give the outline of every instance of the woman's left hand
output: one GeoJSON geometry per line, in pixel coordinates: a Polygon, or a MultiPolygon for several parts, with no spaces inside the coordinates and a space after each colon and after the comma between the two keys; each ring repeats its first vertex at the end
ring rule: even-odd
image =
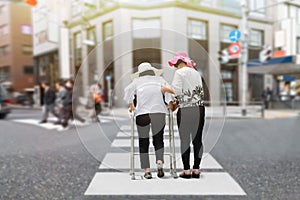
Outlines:
{"type": "Polygon", "coordinates": [[[174,93],[173,89],[170,88],[165,86],[164,87],[163,85],[161,89],[162,93],[166,93],[166,92],[171,94],[175,94],[175,91],[174,93]]]}

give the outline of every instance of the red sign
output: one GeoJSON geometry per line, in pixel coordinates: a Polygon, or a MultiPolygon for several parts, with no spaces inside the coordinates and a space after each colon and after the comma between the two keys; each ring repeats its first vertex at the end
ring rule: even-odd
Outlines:
{"type": "Polygon", "coordinates": [[[287,53],[283,50],[277,50],[279,51],[274,51],[273,57],[277,58],[278,57],[284,57],[286,54],[287,53]]]}
{"type": "Polygon", "coordinates": [[[240,53],[241,49],[241,45],[238,43],[235,43],[231,44],[228,48],[228,52],[233,55],[236,54],[240,53]]]}
{"type": "Polygon", "coordinates": [[[37,1],[35,0],[24,0],[25,3],[31,6],[36,6],[37,5],[37,1]]]}

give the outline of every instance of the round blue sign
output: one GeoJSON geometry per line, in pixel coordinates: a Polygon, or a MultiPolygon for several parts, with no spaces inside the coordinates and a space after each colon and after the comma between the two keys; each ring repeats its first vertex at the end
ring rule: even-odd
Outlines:
{"type": "Polygon", "coordinates": [[[106,78],[107,81],[111,80],[111,76],[109,75],[107,75],[106,78]]]}
{"type": "Polygon", "coordinates": [[[241,38],[241,32],[238,30],[234,30],[230,32],[229,37],[230,41],[235,42],[239,39],[241,38]]]}

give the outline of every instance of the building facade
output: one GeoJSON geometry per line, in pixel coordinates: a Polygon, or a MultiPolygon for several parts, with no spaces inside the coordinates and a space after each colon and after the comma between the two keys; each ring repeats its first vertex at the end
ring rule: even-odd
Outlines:
{"type": "MultiPolygon", "coordinates": [[[[281,101],[300,100],[300,26],[300,5],[299,1],[287,1],[287,2],[279,4],[273,7],[273,29],[272,58],[264,63],[255,63],[255,60],[249,61],[255,64],[249,67],[248,70],[250,74],[250,78],[253,85],[257,85],[253,91],[253,98],[261,98],[262,89],[269,87],[273,92],[273,108],[292,108],[291,104],[283,103],[281,101]]],[[[276,1],[272,3],[278,3],[282,1],[276,1]]]]}
{"type": "MultiPolygon", "coordinates": [[[[72,54],[72,72],[78,72],[77,76],[84,91],[97,74],[108,92],[109,92],[107,76],[112,77],[111,83],[115,96],[115,102],[117,106],[124,106],[122,99],[124,89],[130,81],[130,73],[134,72],[139,63],[145,61],[156,63],[164,69],[166,79],[171,82],[173,71],[167,65],[167,61],[172,58],[173,53],[177,51],[187,51],[196,62],[198,70],[202,73],[206,87],[206,99],[218,102],[226,99],[228,103],[235,104],[241,100],[241,92],[242,72],[238,58],[225,65],[220,65],[218,61],[218,51],[228,47],[232,43],[229,39],[229,34],[232,30],[241,28],[241,12],[239,1],[231,0],[193,1],[176,0],[172,1],[120,1],[116,3],[101,1],[93,1],[93,7],[82,6],[78,7],[75,0],[72,9],[72,18],[68,21],[67,26],[70,30],[72,54]],[[92,47],[83,41],[91,39],[89,33],[92,29],[96,38],[91,38],[99,44],[89,53],[92,47]],[[78,70],[80,66],[85,70],[78,70]],[[87,26],[86,20],[90,21],[87,26]]],[[[249,20],[249,58],[258,57],[260,51],[265,44],[272,45],[273,37],[272,13],[271,10],[250,13],[249,20]]],[[[249,6],[254,8],[264,6],[267,1],[254,0],[249,6]]],[[[83,2],[77,1],[78,4],[83,2]]]]}
{"type": "Polygon", "coordinates": [[[12,91],[17,92],[32,91],[34,86],[34,71],[32,55],[33,51],[32,42],[32,28],[30,7],[23,4],[17,4],[5,2],[0,2],[0,79],[6,82],[8,86],[12,91]]]}
{"type": "Polygon", "coordinates": [[[40,84],[43,80],[49,82],[51,86],[54,86],[56,81],[59,79],[66,79],[71,77],[70,67],[70,59],[69,34],[68,30],[64,26],[64,22],[65,18],[69,18],[68,10],[70,10],[70,4],[71,0],[64,1],[64,4],[57,0],[53,1],[39,0],[37,6],[33,7],[32,11],[33,37],[33,52],[35,75],[34,79],[37,96],[36,95],[37,101],[41,103],[42,98],[40,94],[41,92],[40,84]]]}

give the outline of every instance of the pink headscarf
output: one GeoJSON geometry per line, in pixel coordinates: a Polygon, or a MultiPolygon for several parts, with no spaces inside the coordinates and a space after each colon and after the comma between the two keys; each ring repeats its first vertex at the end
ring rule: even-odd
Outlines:
{"type": "Polygon", "coordinates": [[[181,60],[186,63],[188,67],[193,68],[197,65],[196,64],[189,56],[186,52],[176,52],[174,57],[173,59],[168,61],[168,63],[170,66],[174,66],[177,62],[179,60],[181,60]]]}

